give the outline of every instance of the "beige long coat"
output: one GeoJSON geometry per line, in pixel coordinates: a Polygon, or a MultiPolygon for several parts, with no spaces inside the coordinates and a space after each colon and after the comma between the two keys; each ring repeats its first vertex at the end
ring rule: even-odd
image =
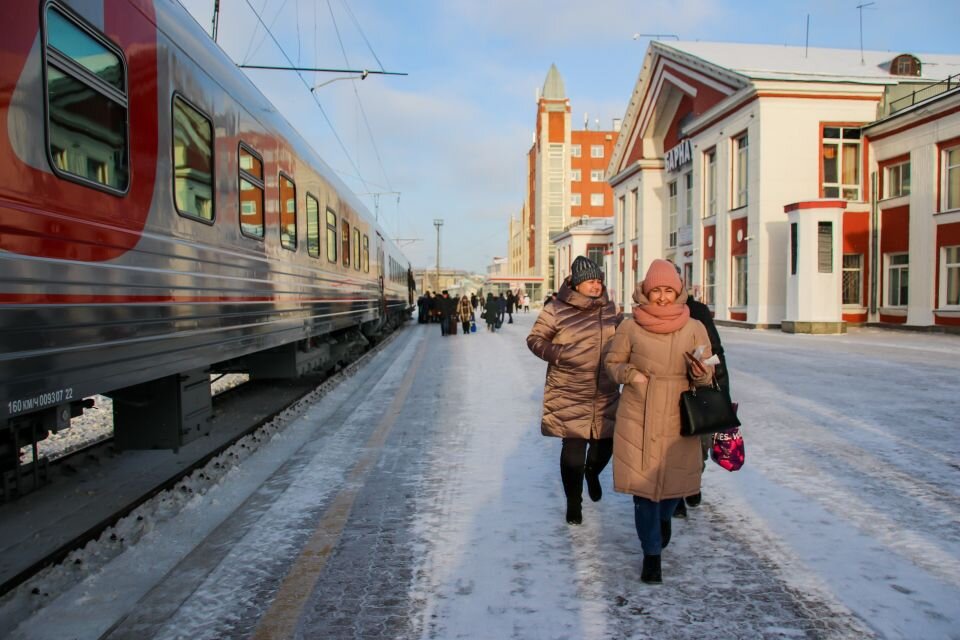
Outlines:
{"type": "MultiPolygon", "coordinates": [[[[620,325],[608,349],[604,362],[607,373],[616,382],[624,385],[617,412],[613,456],[614,462],[613,473],[615,490],[656,501],[696,494],[700,489],[702,462],[700,438],[680,436],[680,394],[691,386],[683,353],[692,351],[699,345],[705,346],[704,359],[712,355],[709,338],[705,328],[698,320],[690,319],[680,330],[667,334],[652,333],[643,328],[631,317],[627,317],[620,325]],[[650,381],[640,387],[630,384],[639,371],[648,377],[650,381]]],[[[638,286],[633,298],[639,305],[648,303],[638,286]]],[[[712,378],[712,366],[708,366],[708,376],[696,382],[706,385],[712,378]]],[[[685,303],[687,293],[683,293],[677,304],[685,303]]]]}
{"type": "Polygon", "coordinates": [[[542,435],[566,438],[596,439],[612,437],[613,433],[617,402],[619,398],[618,387],[608,376],[602,364],[602,350],[614,335],[619,317],[615,304],[609,300],[605,287],[600,297],[592,298],[581,294],[569,286],[569,278],[561,287],[555,301],[545,306],[539,315],[527,339],[527,344],[531,352],[548,363],[545,386],[541,428],[542,435]]]}

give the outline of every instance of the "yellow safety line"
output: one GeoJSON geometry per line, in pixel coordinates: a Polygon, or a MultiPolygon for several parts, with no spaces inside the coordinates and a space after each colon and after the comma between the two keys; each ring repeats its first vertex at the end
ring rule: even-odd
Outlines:
{"type": "Polygon", "coordinates": [[[364,486],[361,481],[378,458],[390,430],[400,413],[424,356],[426,341],[422,340],[409,370],[389,408],[364,446],[364,453],[348,474],[344,487],[331,503],[310,539],[303,548],[280,587],[275,598],[268,611],[262,616],[252,638],[256,640],[283,640],[292,638],[306,602],[311,595],[328,557],[338,542],[358,493],[364,486]]]}

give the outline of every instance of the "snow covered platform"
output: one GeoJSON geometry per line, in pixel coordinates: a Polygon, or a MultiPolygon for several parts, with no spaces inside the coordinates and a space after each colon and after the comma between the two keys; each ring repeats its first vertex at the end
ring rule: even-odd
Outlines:
{"type": "Polygon", "coordinates": [[[0,625],[10,638],[579,638],[953,638],[960,627],[960,398],[954,386],[960,375],[960,337],[856,329],[843,336],[811,336],[721,328],[747,445],[747,466],[733,474],[708,463],[702,505],[674,524],[674,538],[664,554],[664,585],[648,586],[639,581],[641,556],[630,497],[612,492],[609,469],[603,473],[604,498],[584,505],[584,525],[567,526],[559,474],[559,440],[540,437],[539,420],[545,365],[529,353],[524,341],[536,315],[531,312],[499,332],[441,337],[439,325],[410,326],[360,371],[256,446],[224,476],[192,480],[188,497],[161,499],[117,528],[124,543],[105,538],[0,602],[0,625]]]}

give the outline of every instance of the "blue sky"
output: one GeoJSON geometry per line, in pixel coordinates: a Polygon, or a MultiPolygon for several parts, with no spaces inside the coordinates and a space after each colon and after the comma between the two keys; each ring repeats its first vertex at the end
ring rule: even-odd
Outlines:
{"type": "MultiPolygon", "coordinates": [[[[365,80],[337,80],[316,90],[326,119],[294,72],[248,70],[249,76],[348,184],[362,198],[378,215],[390,236],[401,239],[414,267],[434,267],[437,260],[435,218],[442,218],[440,266],[482,272],[493,256],[506,254],[509,216],[519,216],[524,197],[526,161],[536,117],[535,95],[552,63],[558,66],[570,98],[575,128],[581,128],[585,112],[604,129],[623,114],[650,39],[633,34],[673,34],[684,40],[804,45],[807,15],[810,19],[810,46],[858,49],[860,0],[592,0],[222,0],[218,42],[237,63],[286,65],[283,55],[258,24],[254,9],[261,15],[292,60],[299,65],[334,68],[382,69],[410,74],[406,76],[370,76],[365,80]]],[[[960,23],[960,3],[956,0],[877,1],[863,10],[863,48],[916,53],[960,53],[955,27],[960,23]]],[[[214,0],[180,0],[205,28],[210,29],[214,0]]],[[[318,84],[344,74],[304,74],[309,82],[318,84]]]]}

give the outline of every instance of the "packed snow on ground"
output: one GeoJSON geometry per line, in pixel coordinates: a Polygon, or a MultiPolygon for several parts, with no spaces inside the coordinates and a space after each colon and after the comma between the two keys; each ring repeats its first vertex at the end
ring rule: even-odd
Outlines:
{"type": "MultiPolygon", "coordinates": [[[[420,410],[445,428],[422,443],[430,463],[416,467],[420,492],[413,498],[415,562],[408,591],[395,597],[408,600],[411,638],[960,638],[960,396],[954,388],[960,372],[960,337],[858,328],[843,336],[811,336],[721,328],[747,448],[746,467],[732,474],[709,462],[703,481],[704,504],[674,522],[674,539],[663,554],[664,584],[652,587],[638,581],[642,556],[634,529],[631,498],[613,492],[609,467],[603,474],[604,499],[594,504],[585,497],[583,526],[567,526],[559,477],[559,441],[538,434],[545,365],[529,353],[524,341],[536,314],[519,314],[499,333],[440,338],[437,327],[409,327],[398,339],[410,341],[398,362],[376,364],[386,371],[376,391],[361,402],[330,450],[316,450],[301,482],[291,483],[260,522],[251,525],[239,553],[224,558],[267,567],[286,542],[284,516],[295,517],[332,491],[349,466],[353,430],[378,420],[422,340],[429,340],[429,366],[413,371],[417,384],[434,385],[436,399],[420,410]]],[[[153,507],[139,541],[99,564],[106,541],[72,556],[84,567],[75,587],[67,584],[17,630],[15,637],[63,637],[31,630],[56,627],[49,620],[85,620],[126,597],[125,591],[147,593],[169,563],[182,559],[297,450],[310,445],[313,423],[329,417],[322,404],[336,400],[337,391],[252,447],[253,453],[222,462],[230,471],[190,481],[188,498],[174,508],[153,507]]],[[[177,626],[175,637],[213,638],[214,620],[239,616],[250,605],[251,584],[211,579],[189,597],[204,608],[177,626]]],[[[34,589],[60,584],[50,577],[33,582],[34,589]]],[[[9,597],[0,617],[16,608],[9,597]]],[[[232,575],[226,565],[216,575],[232,575]]]]}

